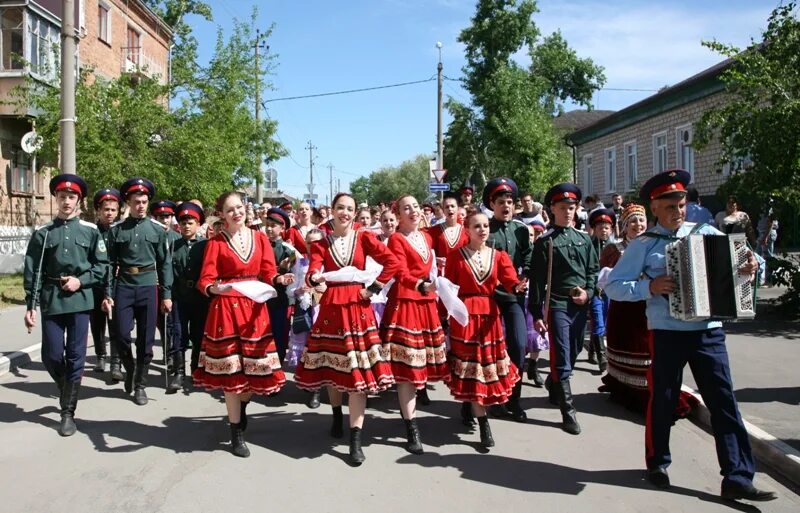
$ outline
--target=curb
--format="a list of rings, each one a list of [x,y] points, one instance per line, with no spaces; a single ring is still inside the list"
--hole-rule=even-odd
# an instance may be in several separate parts
[[[41,354],[41,343],[37,343],[25,348],[0,357],[0,377],[6,374],[39,358]]]
[[[755,459],[774,470],[796,488],[800,488],[800,451],[780,440],[744,419],[742,419],[749,436]],[[691,416],[705,428],[711,430],[710,413],[698,391],[683,384],[682,390],[694,396],[700,403]]]

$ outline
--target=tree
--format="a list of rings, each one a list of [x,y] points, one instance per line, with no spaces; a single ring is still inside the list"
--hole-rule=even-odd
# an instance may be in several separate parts
[[[445,141],[445,165],[449,170],[449,182],[459,185],[467,179],[479,187],[489,178],[500,175],[509,176],[517,182],[521,189],[535,193],[542,193],[552,184],[569,179],[571,172],[571,156],[563,141],[563,135],[552,125],[552,117],[563,110],[563,104],[568,101],[591,108],[591,96],[605,81],[602,69],[589,59],[580,59],[558,32],[542,38],[532,16],[538,11],[535,0],[479,0],[471,25],[461,32],[459,39],[465,46],[467,64],[463,68],[463,83],[472,98],[469,106],[449,98],[446,105],[453,118],[447,130]],[[523,49],[531,61],[526,68],[513,59]]]
[[[754,41],[744,50],[715,41],[703,44],[731,59],[734,63],[720,76],[726,87],[726,100],[722,105],[706,112],[696,126],[695,144],[700,150],[714,138],[719,138],[723,149],[720,163],[750,160],[755,164],[734,174],[721,189],[722,193],[742,191],[762,205],[767,197],[772,196],[784,204],[784,211],[796,213],[800,204],[800,104],[800,24],[796,2],[791,2],[773,10],[761,41]]]
[[[382,202],[391,202],[403,195],[409,194],[422,201],[430,195],[427,189],[430,157],[422,154],[410,160],[406,160],[398,166],[383,167],[373,172],[367,177],[361,177],[351,182],[350,190],[358,203],[365,202],[372,205]]]

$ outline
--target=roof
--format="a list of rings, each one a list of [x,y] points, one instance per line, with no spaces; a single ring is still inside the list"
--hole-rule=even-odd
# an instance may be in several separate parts
[[[734,61],[727,59],[680,82],[623,109],[606,116],[569,134],[567,138],[575,144],[582,144],[619,130],[644,120],[684,105],[723,91],[725,86],[720,77],[723,72],[730,68]]]
[[[564,129],[569,132],[573,132],[595,123],[615,112],[611,110],[589,110],[578,109],[562,113],[553,119],[553,124],[560,129]]]

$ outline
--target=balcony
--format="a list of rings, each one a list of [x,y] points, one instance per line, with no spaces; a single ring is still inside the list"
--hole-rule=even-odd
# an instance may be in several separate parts
[[[122,47],[120,55],[121,73],[133,76],[146,76],[157,81],[162,84],[166,84],[167,80],[167,75],[163,66],[160,62],[149,56],[143,52],[141,47]]]

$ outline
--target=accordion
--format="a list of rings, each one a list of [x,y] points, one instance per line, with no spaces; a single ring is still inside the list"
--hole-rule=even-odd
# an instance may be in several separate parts
[[[753,285],[747,277],[739,276],[738,269],[747,262],[748,250],[745,234],[715,235],[705,235],[693,234],[666,245],[666,270],[676,283],[676,290],[668,296],[670,315],[674,318],[686,321],[746,319],[755,317],[754,292]]]

